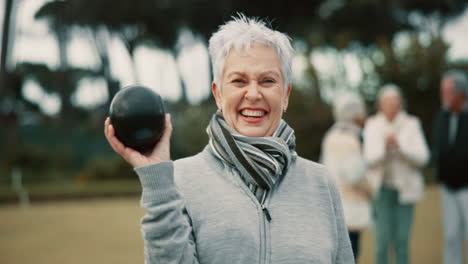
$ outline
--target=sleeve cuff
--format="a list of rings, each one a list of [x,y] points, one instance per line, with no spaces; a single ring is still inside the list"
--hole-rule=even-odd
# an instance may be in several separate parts
[[[140,180],[143,190],[148,189],[166,189],[170,187],[174,186],[174,181],[173,176],[174,166],[172,161],[167,161],[169,162],[164,162],[153,164],[146,166],[135,168],[134,169],[138,176]]]

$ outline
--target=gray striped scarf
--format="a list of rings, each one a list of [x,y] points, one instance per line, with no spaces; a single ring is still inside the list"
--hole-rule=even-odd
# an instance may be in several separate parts
[[[207,130],[210,140],[210,145],[214,153],[222,160],[231,166],[236,168],[240,176],[248,187],[262,204],[264,201],[268,192],[275,183],[287,170],[292,161],[296,156],[294,130],[282,119],[278,127],[271,137],[249,137],[243,136],[234,131],[226,122],[219,111],[212,118]]]

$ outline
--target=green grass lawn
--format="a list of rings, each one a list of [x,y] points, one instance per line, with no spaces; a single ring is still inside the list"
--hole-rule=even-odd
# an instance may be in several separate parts
[[[42,264],[71,264],[78,263],[95,264],[143,263],[143,244],[140,233],[139,222],[144,212],[139,206],[139,199],[130,197],[117,199],[103,198],[97,199],[54,201],[34,203],[28,208],[22,208],[15,204],[7,204],[0,206],[0,264],[24,264],[29,263]],[[442,240],[439,191],[434,187],[429,187],[424,200],[418,204],[416,210],[411,247],[411,263],[440,264],[442,259]],[[369,230],[364,233],[362,244],[362,255],[359,263],[373,263],[373,232]]]

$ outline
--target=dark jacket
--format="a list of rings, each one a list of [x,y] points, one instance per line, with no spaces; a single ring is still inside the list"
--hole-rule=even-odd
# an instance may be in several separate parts
[[[434,121],[432,141],[432,157],[435,163],[437,170],[437,176],[439,181],[451,189],[456,190],[464,187],[468,187],[468,111],[462,111],[459,115],[457,130],[454,143],[450,145],[449,142],[449,135],[450,119],[451,113],[447,111],[442,110],[438,112]]]

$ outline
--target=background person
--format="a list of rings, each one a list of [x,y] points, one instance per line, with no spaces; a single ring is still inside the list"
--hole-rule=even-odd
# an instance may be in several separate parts
[[[357,94],[346,93],[338,96],[333,105],[333,110],[335,122],[331,128],[327,131],[322,144],[322,151],[321,158],[322,162],[329,170],[331,175],[337,182],[341,194],[345,219],[351,242],[355,259],[359,258],[359,252],[360,234],[370,223],[369,189],[365,179],[366,165],[362,150],[362,137],[361,132],[365,121],[366,113],[364,102]]]
[[[409,260],[409,246],[411,227],[413,219],[414,203],[420,200],[423,196],[424,184],[420,169],[427,163],[429,154],[419,119],[407,114],[402,107],[402,98],[398,86],[391,84],[387,84],[381,88],[378,97],[378,113],[367,121],[364,130],[364,153],[368,165],[367,178],[373,191],[374,197],[373,206],[375,219],[376,245],[376,264],[388,264],[388,251],[391,246],[395,247],[397,264],[406,264]]]
[[[461,71],[455,69],[444,74],[442,78],[440,88],[441,100],[443,105],[441,110],[437,113],[434,123],[432,144],[432,157],[436,165],[437,177],[441,185],[443,210],[444,248],[444,263],[457,264],[462,264],[462,253],[463,237],[468,238],[468,105],[467,101],[468,93],[468,81],[466,75]],[[468,254],[468,249],[464,251]]]
[[[113,149],[134,166],[143,187],[142,204],[147,213],[142,220],[142,230],[145,242],[145,258],[147,263],[289,263],[354,263],[348,235],[346,231],[338,189],[322,166],[296,155],[294,131],[281,117],[287,108],[291,87],[291,64],[293,51],[288,37],[281,33],[267,28],[263,22],[241,16],[223,25],[211,38],[209,44],[214,80],[211,87],[219,110],[214,114],[208,127],[209,143],[201,153],[191,157],[175,161],[170,160],[169,140],[172,129],[169,117],[162,139],[148,157],[123,146],[114,135],[113,126],[106,120],[105,134]]]

